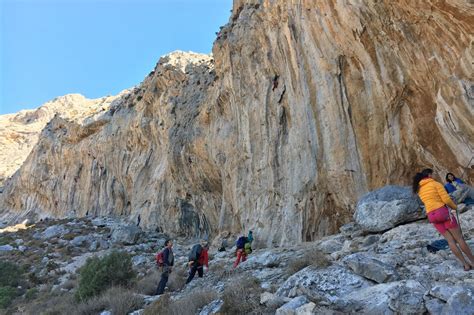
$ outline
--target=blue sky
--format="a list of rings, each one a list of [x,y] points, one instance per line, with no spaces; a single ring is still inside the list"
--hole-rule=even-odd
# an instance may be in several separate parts
[[[72,93],[80,93],[90,98],[116,94],[122,90],[140,83],[154,67],[160,56],[175,50],[191,51],[209,53],[220,26],[227,23],[232,5],[232,0],[0,0],[0,114],[16,112],[22,109],[35,108],[54,97]]]

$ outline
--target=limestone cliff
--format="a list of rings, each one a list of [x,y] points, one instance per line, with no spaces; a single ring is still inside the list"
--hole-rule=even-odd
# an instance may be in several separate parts
[[[110,96],[97,99],[88,99],[79,94],[71,94],[56,98],[44,104],[35,110],[23,110],[15,114],[0,115],[0,188],[4,181],[14,173],[23,163],[35,144],[37,143],[39,134],[44,127],[56,114],[66,118],[80,122],[84,119],[101,111],[108,110],[110,103],[116,99],[116,96]]]
[[[43,131],[38,143],[21,168],[6,185],[1,200],[8,217],[38,214],[42,216],[75,216],[113,214],[126,216],[138,224],[173,233],[214,236],[219,231],[253,229],[267,245],[309,240],[333,232],[351,216],[356,199],[369,190],[388,183],[407,184],[415,170],[425,165],[432,166],[443,176],[446,169],[458,173],[466,170],[468,179],[474,179],[474,173],[465,167],[472,155],[474,144],[473,5],[466,1],[288,1],[284,0],[236,1],[229,22],[219,33],[213,48],[213,56],[177,52],[163,57],[139,87],[126,95],[106,112],[83,125],[56,116]]]

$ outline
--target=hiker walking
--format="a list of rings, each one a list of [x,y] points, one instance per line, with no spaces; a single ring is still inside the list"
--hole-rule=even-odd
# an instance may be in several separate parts
[[[240,236],[242,237],[239,237],[236,243],[236,259],[233,265],[233,268],[236,268],[239,264],[241,260],[243,262],[247,260],[247,256],[252,252],[251,246],[251,242],[249,242],[249,238],[244,236]]]
[[[168,280],[169,275],[172,271],[172,267],[174,264],[174,255],[172,249],[173,244],[171,239],[167,239],[165,242],[165,247],[162,251],[158,253],[156,258],[158,265],[162,270],[161,278],[156,291],[156,295],[160,295],[163,294]]]
[[[188,277],[186,283],[189,283],[194,277],[197,271],[199,277],[202,278],[204,273],[204,265],[208,270],[208,254],[209,244],[207,240],[201,240],[199,244],[194,245],[190,252],[189,257],[189,264],[188,262],[190,268]]]
[[[465,183],[462,179],[455,177],[453,173],[447,173],[446,178],[446,183],[444,186],[449,195],[450,195],[451,199],[457,203],[474,204],[474,189]]]
[[[442,184],[436,181],[432,177],[433,173],[433,169],[424,169],[421,173],[417,173],[413,179],[413,192],[418,195],[424,204],[428,219],[438,231],[447,241],[450,248],[453,253],[461,262],[464,266],[465,271],[471,270],[474,266],[474,259],[471,250],[464,240],[454,214],[451,213],[447,206],[453,209],[457,209],[457,205],[453,202],[447,193]],[[463,252],[468,258],[468,260],[464,259]]]

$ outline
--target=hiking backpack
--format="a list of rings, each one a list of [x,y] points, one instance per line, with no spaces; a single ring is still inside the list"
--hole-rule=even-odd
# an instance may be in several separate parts
[[[247,242],[247,237],[243,236],[242,236],[237,240],[236,245],[237,249],[244,249],[245,245],[248,241]]]
[[[161,250],[163,251],[158,252],[156,256],[156,262],[158,267],[160,267],[164,266],[164,250]]]
[[[246,242],[244,246],[244,252],[248,255],[252,253],[251,243],[250,242]]]
[[[203,247],[199,244],[197,244],[193,246],[188,256],[188,260],[190,261],[194,261],[196,262],[199,258],[201,254],[202,248]]]

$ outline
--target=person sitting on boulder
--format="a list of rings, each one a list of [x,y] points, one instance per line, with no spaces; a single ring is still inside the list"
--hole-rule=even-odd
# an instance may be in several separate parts
[[[236,260],[233,265],[233,268],[236,268],[239,264],[241,260],[243,262],[246,261],[247,257],[252,251],[251,247],[251,243],[249,241],[248,237],[242,236],[240,237],[239,237],[236,243]]]
[[[447,173],[446,178],[446,182],[447,182],[444,186],[446,190],[452,199],[457,203],[474,204],[474,189],[466,184],[459,178],[455,177],[453,173]]]
[[[190,268],[188,277],[186,283],[191,282],[194,277],[196,272],[198,272],[198,276],[202,279],[204,272],[204,265],[208,271],[208,267],[209,269],[208,262],[208,254],[209,244],[207,240],[201,240],[199,244],[194,245],[189,254],[189,264],[188,262]]]
[[[433,173],[433,169],[424,169],[421,173],[417,173],[413,179],[413,193],[417,194],[424,204],[426,211],[429,220],[443,237],[447,240],[449,246],[454,255],[459,259],[464,266],[464,270],[467,271],[474,267],[474,259],[471,250],[464,240],[454,214],[450,213],[448,206],[453,209],[457,209],[457,205],[453,202],[447,193],[442,184],[436,181],[432,177]],[[468,257],[469,261],[465,259],[462,252]]]
[[[165,242],[165,248],[161,252],[157,254],[157,264],[162,270],[161,278],[156,291],[156,295],[160,295],[164,293],[165,288],[168,281],[169,275],[172,271],[172,267],[174,264],[174,257],[172,249],[173,244],[171,239],[167,239]]]

